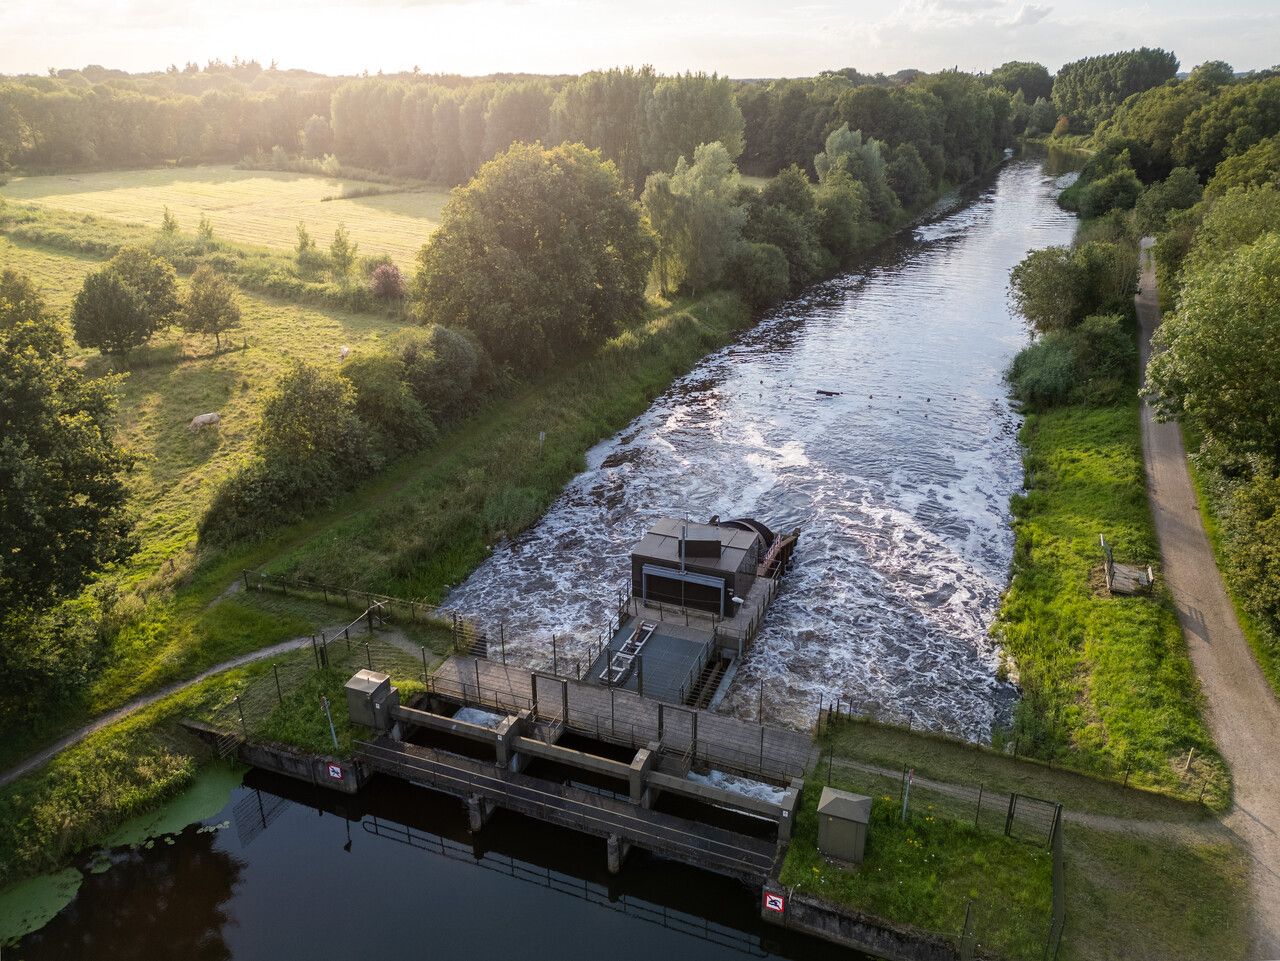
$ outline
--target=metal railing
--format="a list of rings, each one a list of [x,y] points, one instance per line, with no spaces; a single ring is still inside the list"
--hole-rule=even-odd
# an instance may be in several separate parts
[[[717,837],[722,832],[703,825],[697,833],[658,823],[653,819],[609,809],[603,802],[570,796],[567,788],[558,793],[520,783],[496,770],[492,776],[463,766],[462,759],[452,764],[408,749],[391,749],[376,743],[360,741],[355,745],[358,756],[371,766],[392,769],[414,781],[452,794],[479,795],[507,807],[524,808],[542,820],[562,824],[597,835],[616,834],[657,852],[677,850],[696,862],[712,863],[737,873],[763,876],[772,866],[772,854],[761,850],[752,850]]]

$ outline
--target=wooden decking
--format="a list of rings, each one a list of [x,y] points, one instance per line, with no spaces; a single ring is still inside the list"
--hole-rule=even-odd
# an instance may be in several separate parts
[[[515,668],[481,658],[456,655],[444,662],[432,677],[431,692],[464,703],[515,713],[531,709],[539,719],[563,725],[567,730],[636,748],[660,741],[664,754],[682,756],[690,765],[703,765],[783,784],[804,775],[814,749],[809,735],[786,728],[755,724],[705,711],[667,704],[627,691]]]

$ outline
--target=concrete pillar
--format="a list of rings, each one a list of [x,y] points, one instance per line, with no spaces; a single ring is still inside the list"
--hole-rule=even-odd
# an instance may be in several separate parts
[[[469,820],[469,828],[472,833],[478,833],[484,826],[493,813],[494,808],[490,803],[478,795],[472,795],[467,801]]]
[[[610,873],[615,875],[620,873],[623,862],[630,849],[630,843],[615,835],[609,835],[607,842],[608,869]]]
[[[799,778],[794,778],[784,795],[781,805],[782,809],[778,824],[778,841],[784,843],[789,842],[793,828],[801,793],[803,789],[803,780]]]
[[[527,709],[520,712],[517,718],[512,721],[509,736],[505,738],[506,754],[505,766],[510,770],[517,773],[525,771],[532,759],[530,756],[515,749],[513,745],[516,738],[526,736],[532,736],[533,726],[533,712]],[[500,726],[499,730],[504,729]]]
[[[649,807],[650,801],[649,792],[647,783],[648,775],[658,757],[658,751],[655,744],[650,744],[649,747],[638,750],[630,766],[629,777],[629,795],[632,802],[645,807]]]

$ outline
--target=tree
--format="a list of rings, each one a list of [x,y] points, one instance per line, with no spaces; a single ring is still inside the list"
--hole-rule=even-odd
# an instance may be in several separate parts
[[[870,242],[872,223],[866,188],[843,169],[831,173],[819,184],[815,194],[818,239],[839,263],[843,263]]]
[[[1009,61],[994,69],[991,74],[991,80],[1012,95],[1021,92],[1027,102],[1033,102],[1040,98],[1049,98],[1052,94],[1053,80],[1047,69],[1041,64],[1035,62]]]
[[[692,165],[680,156],[673,174],[657,173],[649,175],[641,201],[657,237],[656,269],[662,292],[684,288],[696,294],[716,285],[720,281],[729,258],[741,240],[741,230],[746,218],[746,210],[739,197],[740,178],[729,152],[721,143],[699,145],[694,152]]]
[[[658,79],[647,107],[647,137],[646,158],[648,170],[670,170],[680,158],[693,156],[699,145],[720,142],[732,163],[742,153],[744,120],[729,79],[703,73],[687,73]]]
[[[163,211],[163,215],[160,229],[163,234],[168,235],[175,235],[179,229],[179,224],[166,204]]]
[[[638,70],[629,68],[585,73],[562,87],[551,107],[550,129],[552,142],[577,142],[599,150],[604,159],[612,161],[628,183],[637,187],[643,183],[649,168],[648,108],[658,79],[652,68],[647,66]]]
[[[1087,58],[1063,65],[1055,77],[1052,94],[1055,107],[1081,129],[1091,129],[1108,117],[1130,96],[1174,79],[1179,64],[1173,53],[1160,49],[1145,48]]]
[[[847,124],[842,124],[828,136],[823,151],[814,157],[814,167],[821,182],[834,170],[843,169],[866,188],[872,214],[878,221],[887,222],[894,219],[899,209],[898,201],[888,185],[887,166],[884,156],[885,144],[873,138],[864,138],[861,130],[850,130]]]
[[[886,169],[887,184],[904,206],[911,208],[926,197],[929,187],[929,173],[916,147],[908,143],[903,143],[895,147]]]
[[[437,424],[452,420],[475,407],[479,401],[493,386],[492,364],[483,349],[469,333],[436,325],[430,325],[424,328],[404,331],[397,340],[400,359],[404,365],[404,378],[423,407]]]
[[[780,249],[771,244],[744,242],[737,247],[728,266],[728,275],[733,285],[751,306],[760,307],[777,301],[786,296],[790,286],[789,267],[786,257]]]
[[[387,354],[368,354],[353,359],[342,366],[341,375],[354,386],[356,413],[364,425],[373,432],[374,446],[385,458],[417,449],[433,434],[433,424],[407,381],[405,364],[399,357]]]
[[[202,265],[193,273],[182,310],[181,321],[183,329],[190,333],[215,336],[215,347],[220,350],[222,333],[239,326],[241,318],[234,285],[210,266]]]
[[[137,246],[124,246],[107,264],[107,268],[117,275],[122,282],[139,296],[153,331],[163,329],[171,324],[176,318],[179,308],[175,270],[169,262],[153,254],[145,248]]]
[[[213,240],[213,230],[211,222],[206,215],[202,214],[197,225],[197,239],[203,244],[207,244]]]
[[[793,289],[799,289],[834,264],[834,257],[823,248],[818,239],[818,209],[812,184],[803,169],[795,164],[782,171],[749,201],[744,237],[754,244],[771,245],[781,250],[787,262],[789,280]]]
[[[1166,179],[1147,188],[1137,202],[1135,214],[1137,226],[1142,233],[1153,235],[1165,231],[1170,213],[1190,208],[1201,199],[1202,189],[1194,171],[1184,167],[1174,169]]]
[[[1276,135],[1260,141],[1241,153],[1229,156],[1219,163],[1205,188],[1205,197],[1221,197],[1234,188],[1241,188],[1259,186],[1270,183],[1280,188],[1280,132]]]
[[[614,165],[581,144],[566,144],[553,148],[519,144],[483,166],[472,183],[455,193],[443,213],[441,224],[419,256],[418,283],[425,320],[473,331],[495,361],[522,372],[545,368],[558,359],[595,344],[622,324],[638,318],[644,307],[644,292],[654,249],[652,237],[640,218],[640,209]]]
[[[76,342],[83,347],[97,348],[104,354],[123,355],[147,342],[154,333],[155,329],[141,297],[121,280],[120,276],[108,267],[87,275],[74,301],[72,313],[72,325]]]
[[[295,247],[295,256],[299,269],[308,270],[314,267],[318,258],[318,254],[314,238],[310,234],[304,223],[299,221],[296,230],[297,241]]]
[[[329,122],[326,118],[314,113],[306,121],[303,127],[301,137],[303,152],[309,158],[318,159],[331,151],[333,146],[333,137]]]
[[[1241,455],[1258,454],[1280,464],[1280,381],[1275,372],[1275,359],[1280,356],[1280,256],[1280,233],[1271,232],[1249,245],[1241,247],[1219,264],[1184,272],[1178,309],[1163,322],[1154,339],[1155,353],[1147,369],[1147,388],[1161,417],[1173,418]]]
[[[348,233],[343,223],[339,223],[335,231],[334,237],[330,247],[330,256],[335,273],[339,278],[344,280],[348,276],[356,256],[358,245],[351,241]]]
[[[22,275],[6,269],[0,275],[0,694],[29,693],[33,684],[55,686],[92,653],[79,647],[80,639],[91,645],[94,634],[44,636],[36,622],[62,599],[73,596],[109,564],[122,560],[135,548],[125,478],[135,459],[114,442],[116,401],[121,377],[89,378],[67,361],[65,342],[57,322],[48,316],[34,286]]]

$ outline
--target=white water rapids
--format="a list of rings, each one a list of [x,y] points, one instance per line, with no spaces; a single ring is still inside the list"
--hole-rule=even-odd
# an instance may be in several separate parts
[[[1008,271],[1031,249],[1070,242],[1075,220],[1053,203],[1060,185],[1037,161],[1008,162],[991,183],[963,206],[881,250],[860,272],[843,276],[777,308],[731,345],[706,358],[625,429],[588,452],[588,469],[574,479],[538,524],[514,539],[496,546],[490,558],[447,597],[446,605],[492,624],[503,620],[507,659],[542,667],[550,661],[553,633],[562,657],[587,657],[627,576],[629,549],[661,515],[756,517],[776,530],[802,529],[795,560],[722,709],[754,720],[762,694],[766,719],[801,725],[811,723],[820,701],[840,697],[865,710],[981,740],[1005,717],[1017,692],[995,678],[1000,652],[988,633],[1007,579],[1013,544],[1007,503],[1023,482],[1016,433],[1019,422],[1001,374],[1028,334],[1008,303]],[[841,397],[820,398],[817,389],[842,391]]]

